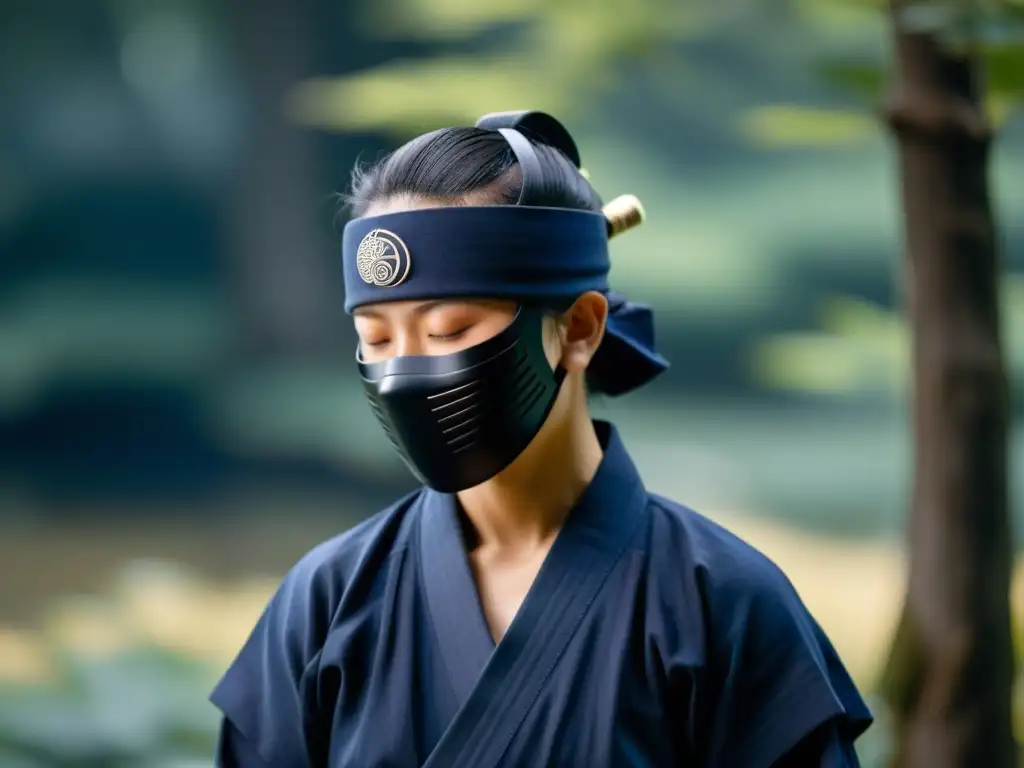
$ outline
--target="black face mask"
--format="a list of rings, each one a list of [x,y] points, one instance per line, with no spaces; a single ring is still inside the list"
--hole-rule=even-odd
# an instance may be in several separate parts
[[[536,436],[551,410],[566,372],[559,367],[553,371],[544,352],[542,335],[543,311],[522,306],[509,326],[492,338],[463,351],[441,356],[401,356],[377,363],[365,363],[357,352],[357,363],[371,407],[385,429],[385,434],[416,476],[428,487],[449,494],[469,488],[488,480],[510,465]]]

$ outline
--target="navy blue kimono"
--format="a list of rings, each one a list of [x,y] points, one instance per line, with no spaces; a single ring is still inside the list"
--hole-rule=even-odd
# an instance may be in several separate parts
[[[482,612],[461,535],[460,510],[454,497],[422,489],[306,555],[285,578],[241,652],[213,692],[212,701],[224,714],[218,764],[224,768],[367,768],[427,766],[431,768],[662,767],[769,768],[773,766],[857,766],[851,743],[870,725],[871,716],[833,648],[784,575],[767,558],[713,522],[678,504],[648,493],[613,427],[596,423],[606,453],[597,474],[567,520],[506,635],[495,645]]]

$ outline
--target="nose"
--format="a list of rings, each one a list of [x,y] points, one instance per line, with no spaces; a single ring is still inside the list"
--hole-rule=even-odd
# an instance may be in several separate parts
[[[424,345],[419,334],[411,333],[407,331],[403,331],[396,334],[395,343],[394,345],[396,356],[403,356],[422,355],[426,354]]]

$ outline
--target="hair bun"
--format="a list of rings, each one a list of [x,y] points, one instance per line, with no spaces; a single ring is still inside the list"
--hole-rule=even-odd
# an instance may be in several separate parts
[[[569,132],[562,123],[548,113],[527,110],[490,113],[480,118],[476,124],[477,128],[488,130],[510,129],[519,131],[533,141],[550,146],[561,151],[579,169],[581,165],[581,158],[577,145]]]
[[[646,217],[645,211],[641,202],[635,195],[627,194],[615,198],[603,207],[602,211],[606,219],[609,239],[642,224]]]
[[[484,116],[475,124],[478,129],[498,132],[503,136],[518,161],[521,177],[521,188],[516,204],[526,206],[554,207],[580,210],[599,211],[602,206],[600,197],[579,170],[580,158],[577,146],[566,128],[550,114],[534,111],[492,113]]]

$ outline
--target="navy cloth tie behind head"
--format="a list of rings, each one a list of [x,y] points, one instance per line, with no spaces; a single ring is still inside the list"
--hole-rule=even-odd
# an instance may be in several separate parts
[[[455,206],[413,210],[354,219],[345,226],[343,237],[343,263],[346,313],[365,305],[389,301],[455,298],[495,298],[565,310],[580,294],[593,290],[608,295],[609,311],[605,339],[592,362],[590,374],[596,389],[608,395],[618,395],[641,386],[667,368],[669,363],[654,350],[653,312],[644,305],[634,304],[608,290],[609,255],[606,218],[599,212],[527,206]]]

